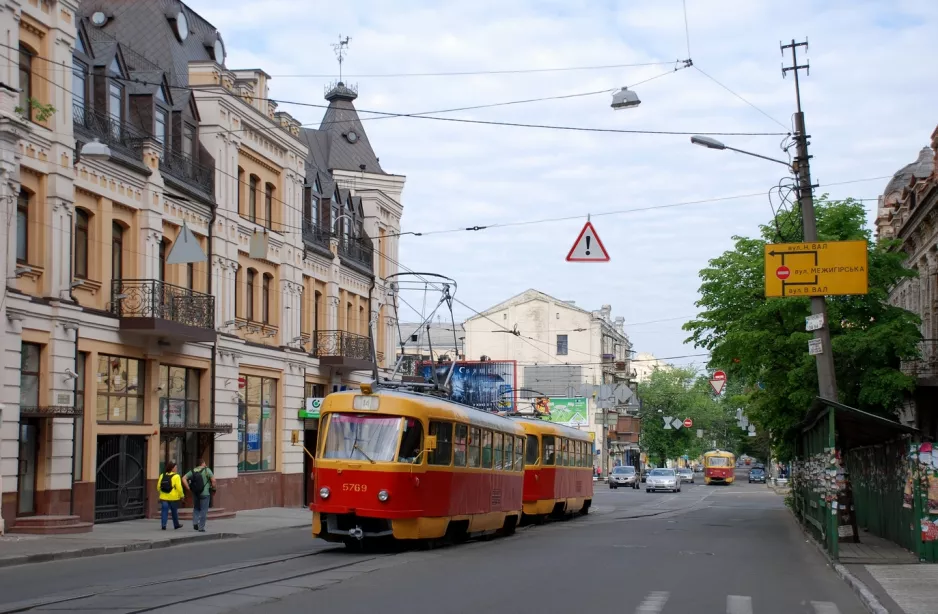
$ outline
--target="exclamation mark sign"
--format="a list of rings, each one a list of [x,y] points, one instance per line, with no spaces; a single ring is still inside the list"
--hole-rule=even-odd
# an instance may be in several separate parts
[[[586,240],[586,248],[587,248],[585,253],[588,257],[590,254],[590,244],[591,238],[588,234],[585,238]]]

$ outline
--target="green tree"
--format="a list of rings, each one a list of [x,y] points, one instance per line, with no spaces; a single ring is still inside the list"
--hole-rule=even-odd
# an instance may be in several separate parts
[[[805,317],[810,314],[809,298],[766,298],[764,294],[764,244],[777,240],[782,218],[778,218],[761,229],[761,238],[734,237],[735,247],[709,262],[709,266],[701,271],[699,315],[683,327],[692,334],[688,341],[711,352],[711,366],[718,366],[727,372],[730,379],[744,383],[747,414],[758,430],[768,430],[777,454],[784,460],[791,456],[795,426],[801,421],[817,393],[816,360],[807,353],[807,342],[813,335],[805,331]],[[819,240],[869,240],[869,294],[828,298],[828,318],[841,403],[890,417],[914,385],[914,380],[900,371],[900,360],[917,356],[917,344],[921,337],[916,315],[887,303],[888,290],[902,280],[916,275],[903,265],[904,255],[892,241],[873,242],[862,203],[852,199],[833,201],[823,195],[815,205]]]

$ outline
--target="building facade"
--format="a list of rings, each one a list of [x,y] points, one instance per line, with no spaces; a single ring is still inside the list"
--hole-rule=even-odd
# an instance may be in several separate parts
[[[603,473],[617,461],[622,462],[638,450],[638,430],[628,419],[621,422],[623,431],[619,434],[620,416],[628,416],[627,404],[612,400],[611,392],[616,385],[631,386],[631,343],[624,330],[624,318],[613,318],[611,306],[603,305],[600,310],[591,311],[580,308],[572,301],[561,300],[531,289],[500,303],[465,321],[465,352],[468,359],[514,360],[521,374],[518,378],[522,398],[541,396],[567,398],[589,395],[589,429],[595,433],[597,442],[606,441],[608,455],[598,454],[597,465]],[[609,392],[608,400],[602,400],[600,389]],[[601,466],[606,457],[606,468]]]
[[[889,303],[913,312],[921,318],[922,341],[919,359],[906,361],[902,365],[903,371],[916,378],[916,388],[900,414],[901,421],[918,428],[933,438],[938,436],[938,341],[938,177],[935,154],[938,149],[938,128],[931,134],[931,147],[923,147],[915,161],[900,169],[890,180],[878,202],[877,233],[880,238],[901,240],[900,248],[907,256],[906,265],[918,272],[918,277],[904,280],[889,291]]]
[[[328,106],[319,130],[307,130],[269,99],[269,76],[261,70],[233,70],[226,66],[224,40],[213,26],[178,0],[71,1],[25,0],[5,4],[0,21],[10,45],[0,96],[0,196],[8,233],[0,263],[7,277],[0,300],[0,406],[0,466],[3,519],[7,529],[30,531],[49,515],[70,515],[76,530],[88,530],[92,523],[143,517],[155,512],[155,481],[168,459],[187,469],[206,459],[220,483],[212,504],[216,511],[305,504],[309,459],[292,435],[313,450],[317,434],[317,413],[306,411],[307,401],[371,378],[393,361],[386,276],[395,273],[404,178],[382,170],[354,109],[355,89],[338,82],[327,89]]]

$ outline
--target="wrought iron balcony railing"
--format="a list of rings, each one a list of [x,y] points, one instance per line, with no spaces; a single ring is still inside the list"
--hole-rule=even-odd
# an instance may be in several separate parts
[[[88,140],[95,138],[108,145],[112,150],[116,150],[133,159],[140,159],[142,143],[148,137],[145,133],[111,116],[99,113],[81,104],[73,103],[73,123],[75,131],[79,137],[83,136]]]
[[[934,378],[938,377],[938,339],[925,339],[919,343],[919,358],[901,361],[901,370],[908,375],[918,378]]]
[[[353,264],[371,274],[374,266],[374,250],[371,242],[369,238],[341,237],[339,243],[339,256],[342,261]]]
[[[373,361],[372,343],[370,337],[342,331],[333,330],[329,331],[317,331],[313,333],[311,355],[318,358],[331,357],[338,357],[366,361]]]
[[[111,292],[111,312],[122,318],[158,319],[203,329],[214,329],[215,300],[213,296],[157,280],[113,280]]]
[[[160,161],[159,167],[161,171],[181,181],[191,185],[209,195],[214,195],[214,170],[204,167],[197,163],[188,156],[176,152],[166,151]]]
[[[304,220],[302,237],[306,243],[325,249],[326,251],[330,250],[330,241],[332,237],[331,233],[323,228],[320,224],[317,224],[312,220],[308,218]]]

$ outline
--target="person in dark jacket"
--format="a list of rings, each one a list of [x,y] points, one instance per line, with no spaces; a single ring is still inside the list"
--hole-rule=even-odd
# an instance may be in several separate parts
[[[212,471],[206,465],[204,458],[198,467],[186,473],[182,480],[186,489],[193,493],[193,529],[204,533],[207,519],[207,514],[210,504],[210,498],[216,487],[216,482]],[[197,492],[192,492],[192,484],[196,475],[200,476],[202,483],[202,488]]]

